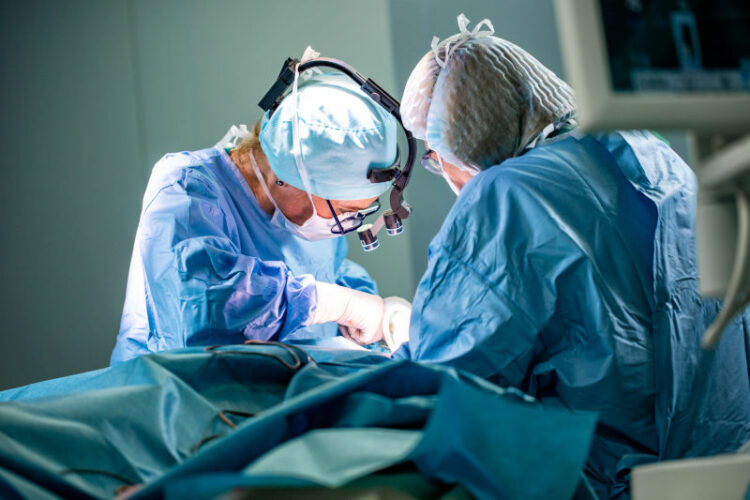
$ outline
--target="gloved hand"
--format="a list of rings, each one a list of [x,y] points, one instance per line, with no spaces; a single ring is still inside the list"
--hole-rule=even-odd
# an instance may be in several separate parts
[[[402,344],[409,341],[409,329],[412,304],[401,297],[393,296],[384,299],[383,329],[385,342],[389,349],[393,352]]]
[[[373,343],[383,339],[383,325],[384,303],[383,298],[377,295],[370,294],[333,284],[321,282],[316,283],[318,302],[312,323],[316,324],[328,322],[335,322],[348,327],[349,334],[352,340],[364,345]]]

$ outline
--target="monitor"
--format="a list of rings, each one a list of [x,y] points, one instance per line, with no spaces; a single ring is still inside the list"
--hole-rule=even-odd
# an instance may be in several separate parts
[[[746,134],[750,129],[750,0],[556,0],[556,12],[567,79],[575,90],[578,103],[577,116],[580,126],[587,130],[628,129],[643,128],[691,130],[700,133]]]

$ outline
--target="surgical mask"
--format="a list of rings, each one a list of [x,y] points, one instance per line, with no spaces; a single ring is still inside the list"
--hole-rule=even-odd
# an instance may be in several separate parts
[[[252,150],[249,155],[254,173],[269,200],[273,205],[275,209],[270,221],[271,225],[288,231],[302,238],[310,241],[314,241],[336,237],[340,235],[332,232],[332,229],[335,223],[333,219],[326,219],[318,215],[313,203],[313,213],[310,218],[300,225],[294,223],[285,216],[275,201],[256,163]]]

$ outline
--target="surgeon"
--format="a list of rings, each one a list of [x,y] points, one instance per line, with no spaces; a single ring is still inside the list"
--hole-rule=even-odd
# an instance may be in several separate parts
[[[112,365],[143,354],[187,346],[235,344],[249,340],[275,340],[289,342],[335,337],[338,333],[337,322],[345,334],[362,345],[382,339],[383,299],[377,295],[376,285],[363,268],[346,258],[348,247],[342,235],[358,227],[366,215],[377,210],[379,196],[389,188],[390,182],[372,183],[367,176],[370,169],[389,168],[397,159],[397,121],[341,73],[310,72],[296,73],[293,88],[272,115],[267,112],[249,132],[244,126],[233,128],[214,148],[166,155],[155,165],[145,195],[133,252],[120,330],[111,359]]]
[[[733,452],[750,438],[750,382],[749,375],[750,315],[746,312],[733,319],[716,351],[706,352],[699,347],[700,336],[720,310],[718,301],[703,301],[698,293],[694,233],[696,179],[688,166],[655,134],[643,131],[586,134],[575,128],[575,100],[571,88],[520,47],[497,37],[488,19],[469,31],[467,18],[461,15],[458,34],[434,45],[411,72],[400,104],[404,125],[425,142],[424,167],[443,177],[459,196],[430,246],[428,265],[414,298],[409,340],[393,357],[440,363],[465,369],[504,386],[514,386],[547,403],[600,414],[586,469],[586,488],[600,499],[627,496],[630,467],[647,461]]]

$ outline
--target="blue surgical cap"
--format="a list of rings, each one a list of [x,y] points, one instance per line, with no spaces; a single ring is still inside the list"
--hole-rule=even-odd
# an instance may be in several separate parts
[[[390,187],[391,182],[371,183],[366,175],[371,168],[385,168],[392,165],[397,156],[397,122],[390,114],[360,90],[357,84],[341,73],[322,73],[300,81],[298,88],[299,118],[299,134],[302,164],[306,170],[311,194],[327,199],[342,200],[364,199],[379,196]],[[279,179],[301,190],[306,190],[294,157],[293,122],[296,112],[291,92],[284,99],[270,118],[268,112],[262,119],[259,141],[271,167]]]

